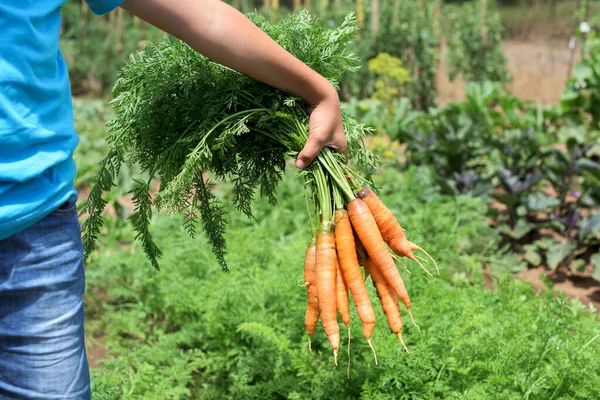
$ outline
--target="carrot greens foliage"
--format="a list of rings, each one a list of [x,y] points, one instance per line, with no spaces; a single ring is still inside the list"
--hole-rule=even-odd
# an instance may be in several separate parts
[[[86,254],[92,251],[102,225],[102,213],[106,205],[103,196],[114,184],[123,165],[137,165],[142,172],[137,178],[132,189],[135,210],[131,220],[145,252],[156,269],[162,253],[149,231],[154,208],[183,215],[185,228],[192,237],[195,233],[196,222],[200,221],[221,267],[226,270],[225,207],[212,191],[216,180],[226,180],[233,185],[232,202],[237,210],[248,216],[252,215],[251,204],[257,192],[272,203],[276,202],[276,188],[281,179],[287,160],[295,158],[305,143],[308,135],[308,117],[305,105],[301,100],[214,62],[199,54],[183,42],[166,37],[160,44],[150,45],[131,57],[130,62],[123,68],[113,89],[115,116],[108,124],[112,133],[108,140],[112,149],[101,163],[97,180],[82,211],[89,216],[83,224],[83,236]],[[284,48],[325,77],[336,86],[342,74],[358,70],[358,59],[346,49],[358,30],[353,15],[349,15],[338,27],[331,29],[305,11],[290,15],[273,25],[258,15],[248,15],[251,20]],[[375,161],[370,153],[364,149],[361,138],[370,131],[350,117],[344,116],[344,123],[351,159],[356,171],[366,174],[373,169]],[[327,150],[327,160],[343,163],[340,155]],[[306,184],[313,182],[310,168],[302,173]],[[152,194],[154,180],[160,181],[159,192]]]

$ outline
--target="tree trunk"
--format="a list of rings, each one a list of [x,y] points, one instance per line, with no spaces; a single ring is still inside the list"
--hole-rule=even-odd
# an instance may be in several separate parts
[[[108,15],[108,23],[109,27],[107,36],[107,40],[110,42],[112,42],[114,27],[115,16],[115,12],[110,12]]]
[[[301,0],[293,0],[293,7],[295,11],[299,10],[301,7]]]
[[[84,0],[81,5],[81,28],[82,38],[84,41],[87,37],[87,22],[88,8],[87,4]]]
[[[371,0],[371,30],[373,37],[377,36],[378,29],[379,25],[379,7],[380,5],[379,1],[381,0]]]
[[[392,23],[395,27],[396,26],[399,24],[399,16],[400,0],[394,0],[393,4],[392,17]]]
[[[356,15],[358,26],[363,29],[365,16],[364,15],[364,7],[363,0],[356,0]]]
[[[304,7],[309,10],[311,9],[311,0],[304,0]]]
[[[271,2],[270,0],[263,0],[263,8],[267,8],[266,9],[270,8]]]
[[[480,29],[483,40],[483,43],[487,43],[488,38],[487,23],[486,24],[487,16],[487,6],[488,8],[487,0],[480,0],[481,2],[480,23]]]
[[[440,18],[443,5],[443,0],[436,0],[434,14],[434,28],[435,36],[439,39],[441,39],[441,29],[440,24],[441,18]]]

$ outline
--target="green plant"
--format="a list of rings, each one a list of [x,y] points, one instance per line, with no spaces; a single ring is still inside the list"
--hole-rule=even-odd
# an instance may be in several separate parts
[[[95,184],[98,166],[108,151],[108,144],[105,139],[109,136],[108,128],[104,125],[106,121],[114,117],[114,111],[102,100],[75,98],[73,104],[75,127],[79,137],[79,143],[74,153],[74,159],[77,165],[77,174],[74,184],[78,190],[85,191]],[[111,207],[115,214],[123,220],[130,214],[131,210],[124,206],[120,200],[125,197],[134,182],[132,177],[138,172],[134,166],[123,166],[111,192],[105,198],[107,205]],[[85,204],[85,196],[81,196],[80,201]]]
[[[563,110],[520,100],[507,93],[500,83],[471,83],[466,86],[466,100],[424,112],[413,109],[409,101],[401,100],[388,109],[377,101],[349,102],[346,109],[365,123],[389,134],[404,146],[402,157],[383,155],[388,159],[396,160],[400,168],[416,165],[433,170],[437,188],[440,192],[454,195],[468,193],[482,197],[489,205],[488,213],[504,237],[504,243],[522,255],[523,259],[533,266],[546,265],[553,269],[560,267],[582,270],[591,263],[600,272],[599,240],[600,230],[600,214],[596,212],[600,198],[600,152],[598,131],[580,124],[593,118],[581,119]]]
[[[558,252],[558,243],[554,245],[557,249],[554,258],[548,263],[553,269],[562,264],[571,265],[573,269],[583,269],[586,263],[582,260],[589,260],[591,255],[600,249],[600,214],[596,211],[600,194],[597,187],[593,183],[597,182],[600,177],[600,148],[597,144],[600,139],[598,131],[587,131],[583,126],[566,125],[559,132],[559,142],[566,150],[552,148],[550,152],[552,156],[547,164],[544,172],[556,193],[556,197],[543,196],[541,209],[549,213],[552,222],[544,224],[570,240],[566,247],[572,251],[564,251]]]
[[[301,100],[214,62],[199,54],[184,43],[167,39],[157,45],[139,52],[123,70],[114,88],[116,117],[108,123],[112,132],[110,154],[101,162],[97,181],[82,212],[89,214],[83,225],[84,242],[87,255],[91,252],[102,223],[102,213],[105,205],[104,192],[110,190],[118,176],[122,165],[137,165],[142,172],[132,189],[135,212],[130,217],[145,251],[156,268],[162,252],[151,237],[150,226],[154,207],[184,215],[184,225],[192,237],[195,233],[196,222],[200,220],[217,258],[226,270],[225,209],[213,192],[213,178],[233,181],[234,192],[233,201],[238,211],[252,217],[251,204],[256,192],[275,203],[275,190],[289,157],[295,158],[306,142],[308,135],[308,116],[305,105]],[[338,28],[330,29],[306,12],[292,14],[275,24],[269,24],[264,18],[254,15],[249,16],[257,25],[290,52],[337,85],[341,73],[356,70],[356,60],[345,48],[357,32],[352,14]],[[335,186],[346,201],[355,198],[345,175],[351,174],[357,186],[366,182],[344,163],[344,156],[325,148],[313,164],[301,173],[316,199],[325,224],[331,219],[331,187]],[[361,173],[373,167],[373,160],[362,144],[362,137],[369,131],[347,116],[344,121],[350,156]],[[160,186],[155,196],[151,194],[153,180],[160,177]]]
[[[579,62],[574,69],[574,75],[567,83],[567,87],[560,100],[560,104],[563,111],[568,117],[578,122],[589,124],[590,129],[600,130],[600,68],[597,67],[600,65],[600,38],[591,38],[586,42],[587,57]]]
[[[108,231],[103,240],[114,243],[87,265],[88,287],[85,310],[89,319],[88,332],[103,339],[110,350],[101,370],[94,373],[94,398],[151,399],[268,399],[272,398],[315,399],[493,398],[586,399],[599,397],[600,376],[598,315],[552,291],[535,293],[529,285],[503,278],[494,280],[493,291],[482,286],[481,270],[484,264],[497,267],[503,262],[514,262],[514,257],[494,254],[499,238],[484,220],[485,205],[478,199],[460,195],[453,197],[429,194],[429,173],[412,168],[405,173],[386,168],[378,178],[384,200],[394,212],[402,215],[405,228],[415,237],[432,244],[442,266],[442,279],[431,279],[415,273],[405,277],[412,290],[413,312],[420,326],[419,330],[406,322],[404,336],[411,355],[403,354],[395,336],[383,329],[376,329],[373,339],[381,365],[374,365],[369,347],[360,338],[358,317],[352,314],[351,377],[347,380],[345,360],[336,368],[331,364],[325,336],[319,331],[313,339],[313,352],[308,352],[302,319],[305,307],[305,289],[297,286],[309,230],[302,215],[291,211],[303,206],[304,200],[295,195],[302,188],[299,178],[288,175],[277,188],[281,206],[273,209],[264,198],[256,202],[254,221],[230,213],[231,254],[232,273],[223,275],[207,244],[198,238],[190,239],[176,218],[156,215],[157,242],[171,250],[164,255],[162,271],[147,270],[148,261],[135,242],[125,246],[116,242],[117,231]],[[376,307],[378,325],[387,323],[380,308]],[[375,291],[370,289],[371,302],[377,302]],[[121,234],[134,239],[131,229]]]
[[[67,62],[72,91],[74,95],[90,94],[99,95],[109,91],[117,77],[118,71],[126,62],[130,53],[134,52],[142,45],[146,43],[159,40],[162,34],[158,29],[123,12],[119,17],[115,18],[116,11],[106,16],[96,16],[80,1],[65,2],[61,9],[63,28],[61,38],[61,50]]]
[[[410,81],[410,77],[408,71],[404,68],[401,60],[386,53],[381,53],[368,62],[368,68],[370,72],[374,73],[377,79],[375,83],[375,90],[372,97],[382,101],[384,105],[391,105],[401,97],[403,85]]]
[[[463,4],[459,6],[448,6],[444,9],[447,14],[447,25],[451,31],[448,42],[448,52],[449,74],[451,81],[461,73],[466,81],[481,82],[487,81],[505,83],[511,80],[507,65],[507,60],[502,48],[502,35],[503,29],[498,12],[495,7],[487,8],[483,14],[482,2],[477,1]],[[494,1],[486,1],[489,5]]]
[[[437,68],[439,59],[439,41],[435,34],[433,4],[429,2],[404,1],[398,2],[386,1],[380,3],[381,9],[377,32],[373,32],[367,29],[362,30],[360,39],[353,42],[353,51],[360,56],[362,65],[361,69],[358,73],[344,76],[342,87],[342,94],[347,100],[351,95],[362,99],[372,96],[376,82],[375,75],[368,70],[368,62],[381,53],[386,53],[401,60],[404,67],[409,73],[411,80],[404,85],[404,94],[418,109],[426,109],[436,104],[437,96],[435,85]]]

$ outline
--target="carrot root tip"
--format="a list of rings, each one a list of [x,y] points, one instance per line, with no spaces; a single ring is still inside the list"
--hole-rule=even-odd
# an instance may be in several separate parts
[[[297,286],[302,287],[308,287],[310,284],[311,283],[303,280],[304,279],[300,279],[296,282]],[[299,282],[303,281],[304,283],[302,284]]]
[[[370,339],[368,339],[367,342],[371,349],[373,353],[375,362],[375,365],[378,365],[378,362],[376,352],[372,343]]]
[[[348,324],[348,363],[347,374],[347,378],[350,379],[350,363],[351,359],[350,354],[350,350],[351,338],[350,331],[350,327]]]
[[[337,349],[335,349],[333,350],[334,358],[334,362],[335,366],[338,366],[338,360],[337,362],[338,357],[338,353]]]
[[[408,274],[412,274],[411,273],[407,268],[404,263],[402,263],[401,259],[395,254],[392,252],[390,252],[391,255],[393,259],[395,259],[403,268]]]
[[[400,342],[407,354],[410,354],[410,352],[405,344],[403,340],[402,334],[401,333],[397,333],[397,336]]]
[[[415,244],[411,242],[410,241],[411,250],[420,251],[424,253],[433,263],[436,269],[438,276],[440,275],[439,267],[438,266],[434,258],[426,251],[420,247]]]
[[[431,277],[433,277],[433,276],[423,265],[417,258],[413,256],[413,261],[417,262],[420,267]]]
[[[410,310],[410,308],[407,308],[407,311],[413,324],[418,328],[419,327],[416,323]]]

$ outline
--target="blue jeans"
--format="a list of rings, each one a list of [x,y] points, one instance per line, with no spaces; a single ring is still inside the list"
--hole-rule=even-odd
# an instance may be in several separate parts
[[[75,195],[69,201],[36,224],[19,233],[0,241],[0,399],[90,399],[90,379],[84,341],[84,320],[83,297],[85,286],[82,243],[75,201]]]

